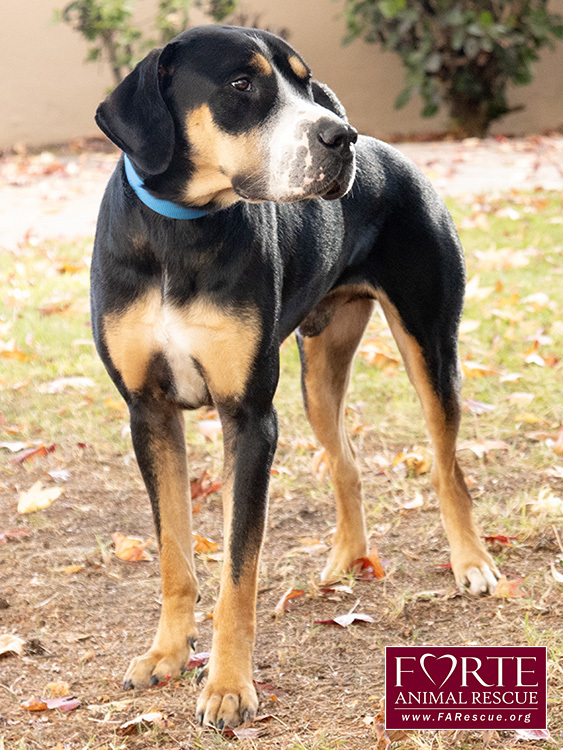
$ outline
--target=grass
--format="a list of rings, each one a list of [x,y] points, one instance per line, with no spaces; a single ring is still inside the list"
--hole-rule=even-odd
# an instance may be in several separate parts
[[[519,537],[513,547],[495,546],[493,551],[500,567],[517,576],[521,560],[530,561],[525,583],[526,596],[506,605],[514,625],[530,645],[547,645],[550,658],[551,735],[563,732],[561,712],[555,710],[563,690],[561,625],[543,615],[560,604],[563,587],[551,577],[549,561],[562,570],[563,553],[552,530],[563,528],[563,469],[563,460],[553,449],[563,417],[561,353],[563,349],[563,256],[562,197],[560,193],[521,193],[448,203],[466,250],[469,285],[460,342],[461,359],[469,375],[463,382],[464,414],[460,440],[482,450],[480,457],[467,447],[459,453],[475,499],[475,512],[484,533]],[[92,346],[87,309],[90,242],[71,245],[40,244],[3,257],[0,279],[0,441],[39,441],[57,446],[54,456],[61,466],[81,465],[73,460],[91,445],[101,467],[111,475],[111,461],[132,462],[126,410]],[[349,420],[364,468],[368,525],[373,541],[392,539],[408,527],[412,533],[403,546],[420,560],[426,546],[444,548],[434,495],[426,472],[422,475],[389,466],[400,451],[428,452],[428,441],[418,402],[401,363],[376,368],[359,355],[349,395]],[[298,387],[299,359],[293,338],[282,346],[282,373],[276,400],[280,421],[280,442],[274,465],[278,472],[272,479],[271,494],[280,511],[273,521],[280,524],[293,512],[291,502],[304,497],[328,519],[332,519],[332,499],[326,485],[302,479],[310,474],[313,436],[304,416]],[[391,624],[407,621],[417,609],[421,585],[407,578],[413,561],[397,554],[390,562],[383,614]],[[221,437],[209,442],[201,435],[197,413],[187,417],[187,432],[192,469],[204,467],[216,478],[221,468]],[[262,561],[262,585],[309,587],[311,568],[298,569],[284,549],[273,561]],[[282,747],[311,750],[348,750],[352,745],[326,730],[304,736],[291,728]],[[9,453],[2,451],[4,496],[12,498],[14,485],[25,490],[36,480],[37,461],[13,468]],[[406,750],[453,747],[449,735],[416,731],[398,745]],[[380,313],[375,313],[365,337],[386,342],[399,355]],[[219,570],[216,563],[201,560],[209,603],[216,594]],[[24,523],[43,533],[57,530],[47,514],[33,514]],[[105,564],[110,556],[109,535],[92,539],[94,554]],[[323,632],[308,611],[303,639],[320,640]],[[91,378],[64,386],[62,392],[48,394],[49,384],[63,377]],[[230,744],[216,736],[207,739],[193,736],[194,747],[226,747]],[[482,748],[482,737],[473,732],[457,747]],[[423,507],[405,512],[404,503],[420,492]],[[1,750],[31,750],[37,743],[10,745],[0,738]],[[374,647],[380,650],[389,640],[382,634],[373,636]],[[284,645],[290,664],[300,664],[301,657]],[[332,521],[326,521],[320,541],[328,541]],[[414,642],[422,621],[412,626]],[[499,441],[496,446],[483,446],[484,441]],[[173,746],[159,735],[163,747]],[[351,631],[346,638],[364,637]],[[122,747],[134,747],[127,738]]]

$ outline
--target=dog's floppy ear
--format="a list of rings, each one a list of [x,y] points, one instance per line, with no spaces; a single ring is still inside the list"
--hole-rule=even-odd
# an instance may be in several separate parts
[[[174,147],[174,123],[170,112],[162,96],[160,81],[160,71],[162,70],[164,51],[159,49],[151,51],[98,107],[95,118],[99,128],[145,172],[154,175],[164,172],[170,163]]]
[[[313,96],[315,103],[316,103],[337,115],[347,123],[348,123],[347,115],[344,107],[332,90],[325,84],[313,79],[312,84]]]

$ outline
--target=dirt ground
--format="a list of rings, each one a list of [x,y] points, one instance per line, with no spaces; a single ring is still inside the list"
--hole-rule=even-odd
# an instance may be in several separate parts
[[[97,455],[92,447],[76,448],[65,496],[40,515],[30,516],[30,536],[7,543],[0,558],[2,631],[18,633],[26,641],[24,658],[8,657],[1,661],[0,696],[0,732],[7,748],[63,750],[125,747],[212,748],[241,743],[195,725],[194,712],[198,689],[193,671],[167,685],[126,694],[120,684],[129,659],[148,647],[159,617],[159,561],[130,563],[118,560],[108,549],[111,529],[154,539],[149,507],[138,471],[130,456]],[[273,480],[271,511],[260,579],[255,680],[275,686],[278,696],[262,691],[260,713],[273,716],[257,726],[261,735],[242,744],[258,748],[364,749],[376,746],[374,719],[383,693],[384,645],[530,645],[531,638],[522,622],[536,623],[544,631],[560,628],[559,595],[551,586],[538,602],[532,591],[523,599],[474,598],[456,591],[447,563],[448,554],[436,504],[427,479],[417,480],[425,501],[423,513],[377,507],[378,521],[372,538],[387,569],[384,580],[352,583],[353,592],[321,596],[316,581],[326,550],[325,543],[334,520],[328,484],[319,487],[307,474],[298,476],[290,494]],[[553,528],[502,554],[502,573],[524,577],[545,566],[560,549]],[[13,496],[21,482],[28,483],[58,465],[55,453],[3,478],[0,499],[0,529],[14,527]],[[45,693],[46,684],[63,680],[82,704],[76,711],[32,714],[19,706],[25,699]],[[492,492],[506,496],[534,481],[497,462],[493,476],[478,487],[477,496]],[[221,543],[220,494],[209,495],[194,519],[197,532]],[[198,554],[197,566],[202,586],[201,613],[211,613],[218,588],[219,563]],[[161,711],[169,727],[124,738],[116,733],[123,722],[150,711]],[[376,509],[375,498],[391,486],[394,477],[369,470],[364,463],[369,518]],[[349,610],[358,600],[357,611],[371,615],[376,622],[343,628],[313,624]],[[273,618],[274,606],[288,586],[302,587],[306,593],[289,612]],[[201,623],[198,650],[210,650],[211,620]],[[558,700],[549,720],[552,727],[563,725],[563,707]],[[362,450],[369,456],[382,451],[375,438],[367,437]],[[205,468],[205,455],[192,458],[192,470],[196,475]],[[510,747],[510,733],[502,733],[492,747]],[[77,564],[82,566],[78,572],[66,572]],[[283,466],[283,442],[278,464]]]

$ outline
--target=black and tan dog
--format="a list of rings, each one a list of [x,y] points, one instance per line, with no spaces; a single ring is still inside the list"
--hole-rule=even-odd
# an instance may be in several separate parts
[[[197,632],[193,613],[199,589],[194,568],[183,411],[215,403],[223,426],[225,459],[223,493],[225,561],[214,619],[214,634],[207,682],[197,705],[198,719],[223,728],[253,717],[258,706],[252,671],[258,563],[267,514],[269,474],[277,438],[276,415],[272,403],[278,380],[280,343],[296,329],[303,370],[303,393],[309,419],[328,456],[337,505],[337,530],[323,578],[343,573],[368,550],[360,476],[344,424],[344,401],[351,364],[376,300],[381,304],[420,399],[435,450],[433,477],[439,498],[456,580],[477,594],[493,590],[498,574],[472,523],[471,502],[455,453],[460,412],[457,336],[464,291],[464,265],[459,240],[448,212],[424,176],[393,148],[368,137],[358,138],[338,100],[327,87],[312,80],[308,67],[292,48],[272,34],[251,29],[215,26],[189,29],[161,50],[152,51],[98,108],[97,123],[125,153],[107,186],[99,217],[92,268],[92,320],[98,352],[128,406],[135,453],[150,496],[159,542],[163,598],[160,622],[151,649],[131,662],[124,679],[126,687],[142,687],[178,674],[188,660]]]

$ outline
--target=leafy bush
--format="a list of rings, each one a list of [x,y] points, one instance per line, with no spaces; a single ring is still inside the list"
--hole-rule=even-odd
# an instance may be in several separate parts
[[[529,84],[532,79],[532,65],[538,58],[538,50],[546,45],[552,47],[555,39],[563,39],[563,20],[560,14],[549,13],[546,0],[346,0],[346,17],[349,30],[348,41],[356,37],[362,37],[398,54],[406,68],[406,86],[396,100],[396,108],[404,106],[415,92],[424,100],[423,116],[434,116],[442,106],[447,107],[455,130],[461,135],[484,136],[492,122],[523,106],[509,106],[506,89],[509,82],[519,85]]]
[[[64,22],[83,35],[91,45],[86,59],[92,61],[105,58],[110,65],[115,85],[121,82],[148,49],[164,44],[189,26],[189,12],[192,5],[192,0],[159,0],[154,22],[157,38],[145,37],[141,29],[133,24],[133,13],[135,0],[74,0],[56,13],[56,19]],[[213,20],[219,22],[235,10],[238,0],[193,0],[193,6],[203,9]]]

